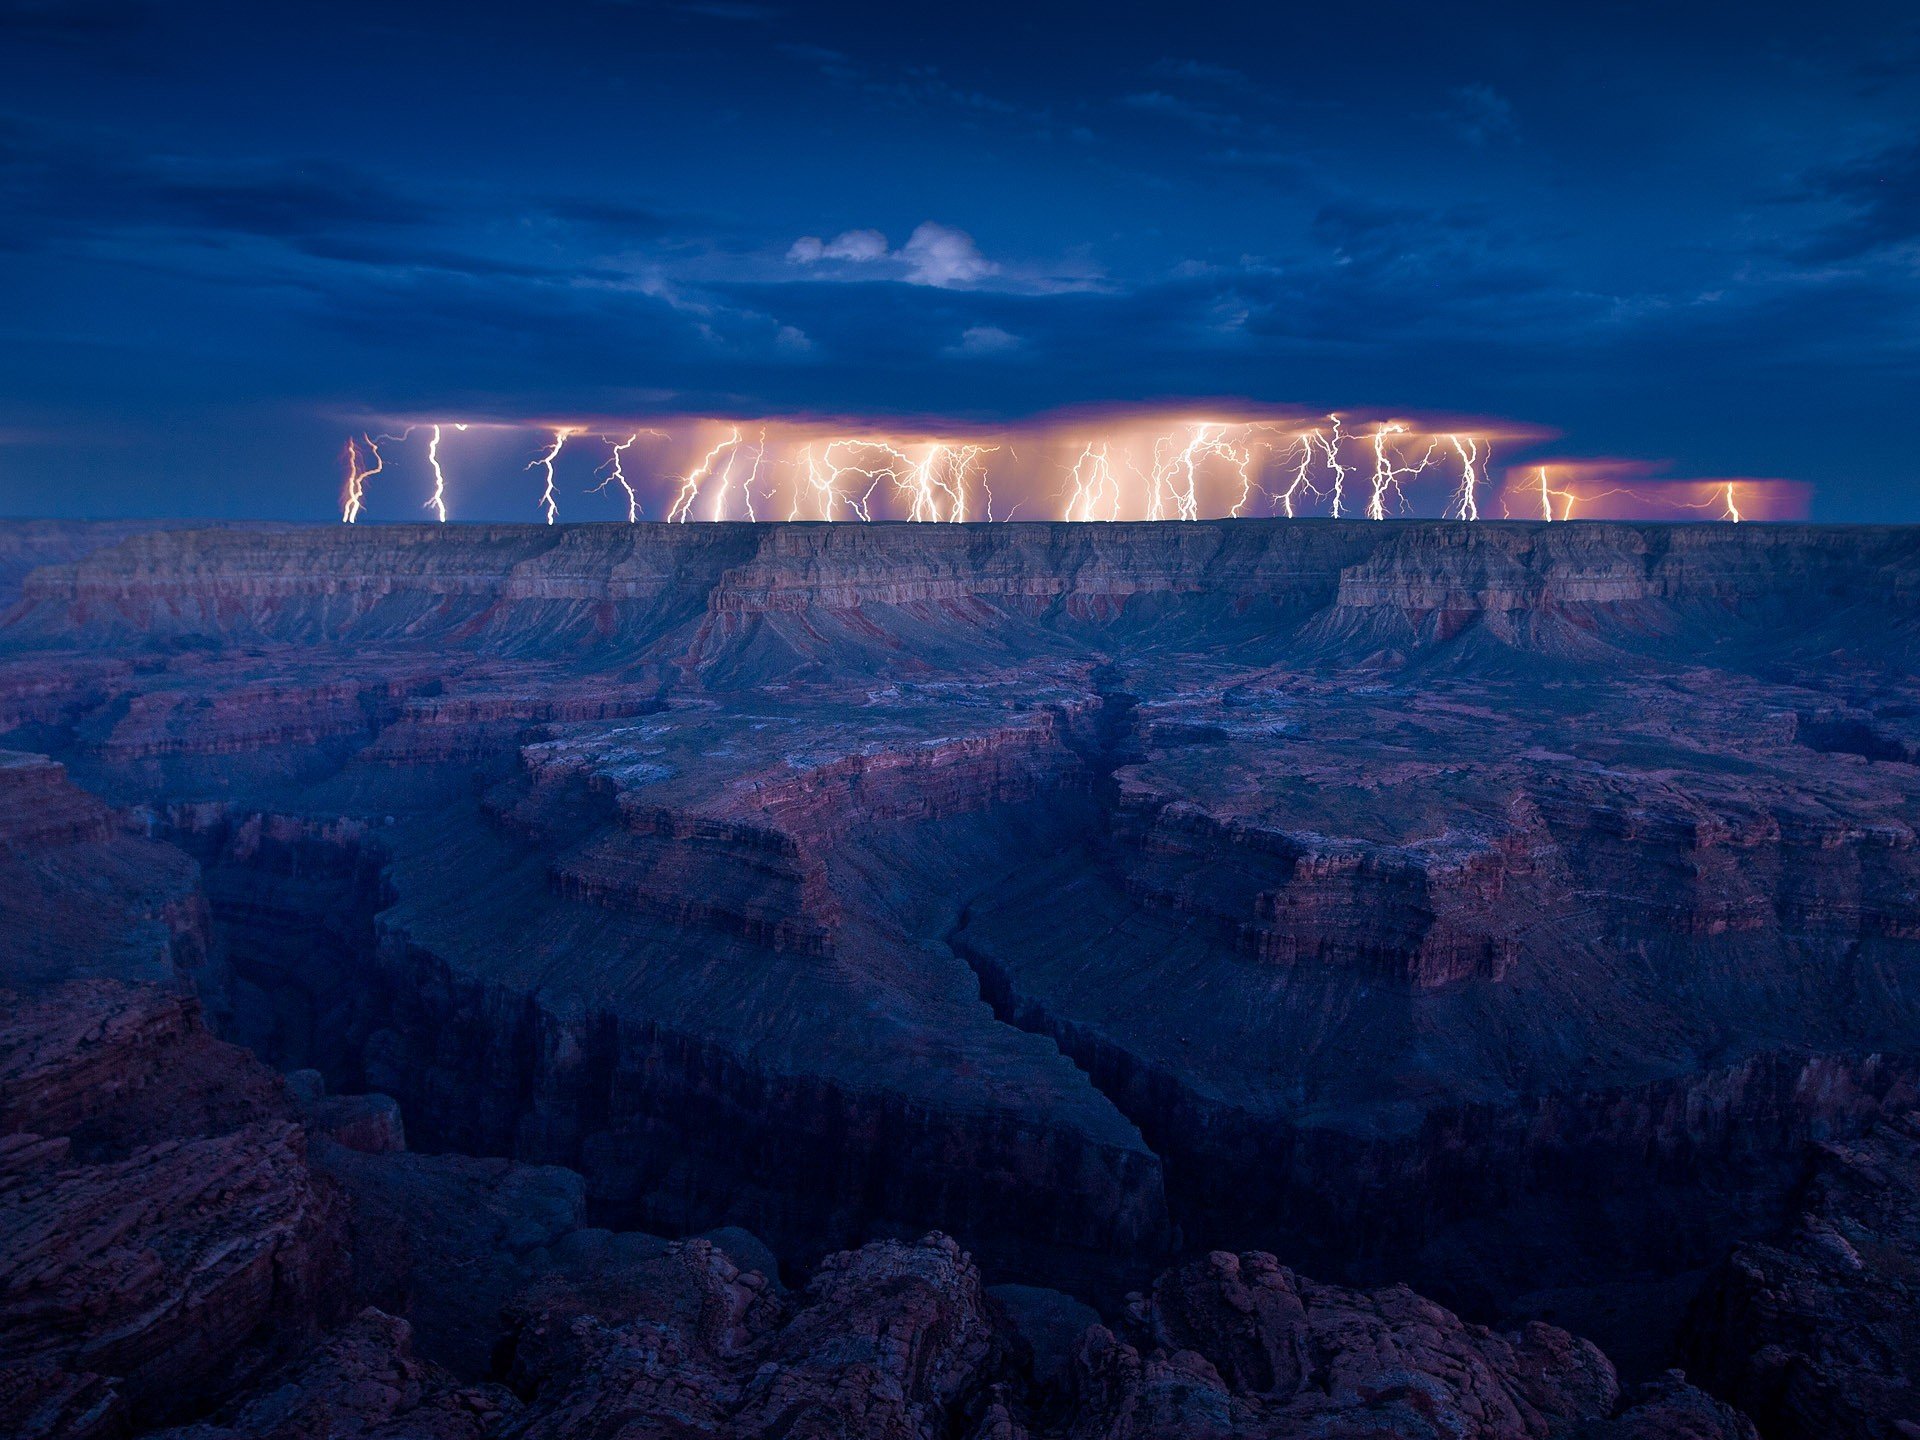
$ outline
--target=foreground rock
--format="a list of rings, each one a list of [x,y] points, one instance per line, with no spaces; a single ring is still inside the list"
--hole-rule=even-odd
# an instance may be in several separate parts
[[[386,1437],[390,1440],[483,1440],[519,1409],[513,1397],[500,1386],[462,1385],[437,1367],[414,1358],[407,1323],[369,1307],[264,1387],[231,1405],[210,1421],[158,1433],[154,1440],[356,1440],[360,1437]]]
[[[113,1425],[167,1416],[250,1377],[309,1338],[338,1306],[346,1260],[344,1227],[336,1193],[307,1168],[305,1137],[280,1086],[249,1055],[206,1034],[193,1001],[156,987],[88,980],[54,988],[34,1001],[0,993],[0,1364],[0,1406],[21,1433],[111,1432]]]
[[[1142,1338],[1133,1344],[1098,1326],[1081,1341],[1076,1402],[1067,1427],[1074,1440],[1123,1440],[1151,1436],[1471,1437],[1475,1440],[1581,1435],[1694,1435],[1700,1440],[1739,1440],[1752,1432],[1739,1417],[1675,1380],[1655,1396],[1633,1396],[1619,1415],[1620,1391],[1613,1367],[1595,1346],[1542,1323],[1505,1335],[1463,1323],[1453,1314],[1404,1288],[1359,1292],[1317,1284],[1281,1267],[1270,1255],[1217,1253],[1162,1276],[1150,1300],[1138,1303],[1130,1317]]]
[[[191,1000],[159,987],[86,980],[10,1003],[0,1039],[0,1429],[23,1437],[165,1435],[168,1440],[402,1440],[559,1440],[696,1434],[938,1440],[958,1434],[1116,1440],[1148,1435],[1549,1437],[1591,1435],[1741,1440],[1741,1422],[1676,1379],[1623,1405],[1613,1367],[1593,1345],[1543,1323],[1502,1336],[1401,1288],[1364,1292],[1308,1282],[1264,1254],[1216,1254],[1167,1274],[1110,1329],[1068,1298],[1017,1286],[994,1299],[973,1260],[947,1235],[875,1243],[826,1257],[798,1294],[783,1288],[759,1242],[739,1231],[677,1242],[583,1228],[584,1184],[575,1172],[492,1159],[408,1154],[390,1102],[325,1096],[310,1075],[287,1087],[243,1052],[209,1037]]]
[[[1798,1219],[1778,1243],[1742,1245],[1721,1269],[1694,1319],[1693,1344],[1702,1378],[1761,1422],[1770,1440],[1883,1440],[1920,1435],[1920,1198],[1920,1112],[1891,1117],[1860,1141],[1819,1146]]]

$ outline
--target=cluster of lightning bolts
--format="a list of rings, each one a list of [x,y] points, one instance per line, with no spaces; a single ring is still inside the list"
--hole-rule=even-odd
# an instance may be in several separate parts
[[[1460,433],[1415,434],[1405,422],[1387,421],[1355,434],[1337,414],[1307,429],[1266,422],[1181,421],[1147,438],[1086,440],[1072,456],[1053,500],[1067,521],[1197,520],[1203,508],[1203,478],[1226,489],[1226,515],[1236,519],[1255,511],[1292,518],[1313,513],[1378,520],[1410,512],[1408,485],[1434,468],[1454,475],[1442,518],[1478,521],[1489,486],[1492,446],[1487,437]],[[668,522],[784,519],[869,521],[888,514],[925,522],[1014,519],[1019,503],[996,516],[987,465],[1004,446],[971,441],[903,440],[868,434],[816,436],[770,448],[767,427],[731,424],[688,470],[664,477],[672,490],[665,517]],[[401,443],[423,430],[432,490],[422,507],[443,523],[449,514],[442,423],[421,423],[390,434],[363,433],[345,444],[342,521],[355,524],[365,515],[368,484],[386,468],[381,446]],[[1722,482],[1708,500],[1692,503],[1656,498],[1622,487],[1582,494],[1552,480],[1544,465],[1516,494],[1538,493],[1538,519],[1571,520],[1579,506],[1616,496],[1741,521],[1733,482]],[[618,489],[630,523],[644,518],[640,492],[627,469],[626,454],[644,435],[666,441],[667,431],[639,430],[596,437],[607,449],[588,494]],[[542,480],[535,506],[550,526],[559,520],[558,459],[584,427],[560,426],[525,468]],[[1501,518],[1517,518],[1504,492],[1500,497]]]

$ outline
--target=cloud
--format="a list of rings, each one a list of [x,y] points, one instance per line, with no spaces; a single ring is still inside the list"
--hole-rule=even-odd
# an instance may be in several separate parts
[[[999,267],[984,258],[970,235],[962,230],[926,220],[917,227],[899,253],[908,265],[907,279],[910,283],[943,287],[970,284],[996,272]]]
[[[803,236],[794,242],[787,253],[787,259],[792,263],[811,264],[832,260],[864,263],[886,258],[889,253],[888,241],[882,232],[872,229],[856,229],[843,232],[827,241],[815,236]]]
[[[963,333],[958,343],[946,349],[949,354],[966,357],[981,357],[1007,354],[1024,348],[1025,342],[1018,336],[998,326],[982,324],[969,327]]]
[[[791,263],[810,266],[833,261],[862,265],[888,260],[901,270],[900,278],[911,284],[943,287],[966,286],[997,272],[999,267],[984,257],[969,234],[961,230],[932,221],[922,222],[897,251],[891,250],[885,234],[875,229],[845,230],[828,241],[816,236],[803,236],[792,243],[785,258]]]

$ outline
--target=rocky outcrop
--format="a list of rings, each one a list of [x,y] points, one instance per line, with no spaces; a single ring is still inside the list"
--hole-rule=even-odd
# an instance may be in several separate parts
[[[1192,1436],[1474,1437],[1478,1440],[1517,1440],[1521,1437],[1684,1437],[1688,1440],[1752,1440],[1752,1426],[1675,1375],[1622,1397],[1613,1367],[1597,1348],[1543,1323],[1504,1335],[1473,1325],[1402,1287],[1366,1292],[1327,1286],[1298,1276],[1266,1254],[1216,1252],[1161,1276],[1150,1296],[1135,1296],[1117,1330],[1095,1325],[1079,1341],[1071,1398],[1059,1423],[1073,1440]]]
[[[106,841],[114,829],[108,809],[99,800],[67,782],[66,768],[44,756],[0,751],[0,852],[23,853],[47,847]]]
[[[1674,1370],[1629,1391],[1616,1415],[1588,1425],[1575,1432],[1584,1440],[1760,1440],[1751,1419],[1688,1383],[1683,1372]]]
[[[1544,1323],[1502,1336],[1400,1288],[1363,1293],[1304,1280],[1267,1255],[1218,1253],[1167,1273],[1108,1327],[1075,1301],[1019,1287],[989,1292],[974,1261],[948,1236],[872,1243],[823,1258],[800,1292],[786,1291],[759,1242],[738,1232],[674,1242],[583,1228],[585,1182],[571,1171],[453,1155],[409,1155],[391,1101],[326,1095],[310,1071],[284,1084],[205,1032],[193,1002],[161,988],[86,981],[7,1005],[0,1040],[0,1280],[0,1422],[21,1436],[311,1440],[344,1436],[471,1440],[700,1431],[746,1435],[852,1434],[922,1440],[959,1434],[1080,1440],[1183,1434],[1544,1437],[1585,1436],[1751,1440],[1739,1419],[1672,1377],[1622,1403],[1612,1367],[1594,1346]]]
[[[339,1230],[332,1200],[309,1176],[302,1133],[291,1124],[259,1123],[218,1136],[161,1141],[112,1162],[76,1166],[67,1140],[15,1134],[0,1141],[6,1188],[0,1195],[0,1223],[10,1238],[0,1274],[0,1360],[52,1360],[75,1372],[113,1376],[131,1404],[158,1412],[220,1381],[248,1341],[276,1327],[300,1329],[322,1310],[338,1272]]]
[[[225,980],[211,960],[210,920],[191,865],[178,851],[133,832],[100,799],[72,782],[66,767],[42,755],[0,750],[0,958],[0,984],[30,991],[87,975],[160,981],[193,976],[216,1003],[222,998]]]
[[[1152,1340],[1145,1350],[1099,1327],[1081,1341],[1074,1437],[1323,1434],[1448,1434],[1487,1440],[1568,1434],[1582,1420],[1610,1414],[1618,1397],[1613,1368],[1596,1348],[1542,1324],[1506,1337],[1464,1324],[1449,1312],[1403,1289],[1360,1294],[1304,1282],[1267,1255],[1218,1252],[1160,1278],[1150,1302],[1137,1303],[1132,1319]]]
[[[323,1340],[270,1383],[232,1404],[208,1421],[154,1433],[154,1440],[358,1440],[362,1437],[386,1437],[391,1440],[482,1440],[510,1422],[519,1408],[510,1392],[496,1385],[466,1385],[413,1355],[408,1323],[370,1308]]]
[[[1909,1112],[1889,1118],[1859,1141],[1819,1145],[1796,1220],[1777,1242],[1742,1245],[1717,1273],[1691,1319],[1690,1348],[1703,1381],[1756,1418],[1770,1440],[1810,1440],[1821,1437],[1885,1440],[1920,1433],[1920,1398],[1913,1381],[1920,1372],[1920,1316],[1915,1287],[1920,1281],[1920,1113]]]
[[[902,640],[891,613],[970,624],[1058,610],[1098,622],[1159,596],[1199,596],[1260,605],[1270,616],[1324,609],[1316,634],[1325,642],[1446,640],[1481,622],[1509,637],[1553,645],[1590,628],[1580,617],[1602,613],[1620,630],[1642,629],[1676,607],[1719,611],[1795,582],[1828,598],[1914,601],[1914,541],[1898,529],[1597,523],[1572,526],[1242,522],[1174,526],[1023,523],[988,527],[881,525],[722,527],[655,525],[360,527],[313,531],[257,529],[144,534],[26,575],[12,626],[25,633],[117,632],[308,640],[420,633],[502,647],[634,638],[664,626],[700,619],[694,651],[705,665],[726,665],[729,650],[804,658],[813,647],[787,616],[836,616],[815,638]]]
[[[306,1166],[306,1140],[279,1085],[251,1057],[206,1035],[193,1002],[153,987],[94,981],[69,984],[27,1003],[11,995],[0,1035],[0,1282],[0,1363],[17,1368],[7,1389],[21,1424],[99,1425],[115,1414],[150,1418],[176,1412],[248,1375],[313,1330],[337,1303],[346,1246],[336,1196]]]
[[[142,1143],[220,1133],[256,1120],[292,1120],[292,1108],[275,1079],[243,1051],[215,1040],[204,1028],[196,999],[172,989],[108,981],[74,981],[32,998],[0,990],[0,1132],[66,1137],[87,1156],[122,1156]]]

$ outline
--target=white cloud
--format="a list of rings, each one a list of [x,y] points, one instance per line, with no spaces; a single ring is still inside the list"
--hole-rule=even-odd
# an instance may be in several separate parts
[[[842,232],[829,240],[816,236],[803,236],[792,243],[785,258],[791,263],[810,265],[831,261],[865,264],[888,259],[904,267],[904,279],[909,283],[941,287],[965,285],[996,273],[1000,267],[983,257],[971,236],[962,230],[927,220],[918,226],[899,250],[891,250],[885,235],[876,229],[855,229]]]
[[[815,236],[805,236],[796,240],[787,252],[787,259],[793,263],[810,264],[831,260],[861,263],[887,258],[890,246],[885,235],[876,229],[856,229],[843,232],[827,241]]]
[[[960,356],[985,356],[1008,353],[1022,349],[1025,343],[1022,338],[997,326],[981,325],[966,328],[957,344],[948,347],[948,353]]]
[[[908,265],[907,279],[911,283],[943,287],[969,284],[997,271],[998,267],[983,257],[971,236],[964,231],[927,220],[917,227],[898,254]]]

